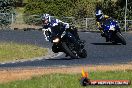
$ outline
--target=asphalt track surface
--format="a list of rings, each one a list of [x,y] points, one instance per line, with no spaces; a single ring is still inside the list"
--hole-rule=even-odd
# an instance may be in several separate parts
[[[114,45],[110,43],[106,43],[104,37],[103,39],[100,35],[100,33],[84,32],[79,32],[81,39],[86,40],[86,45],[85,47],[87,51],[88,56],[87,58],[79,59],[69,59],[69,57],[65,57],[65,55],[64,54],[58,57],[52,58],[53,59],[45,58],[41,60],[27,61],[23,62],[9,63],[2,63],[0,64],[0,68],[9,67],[42,67],[59,66],[68,66],[83,65],[87,65],[87,64],[91,65],[95,65],[106,64],[104,65],[111,64],[123,64],[128,63],[132,61],[132,33],[123,33],[124,37],[126,38],[127,44],[128,45],[124,45],[118,44],[119,45]],[[44,38],[43,33],[40,31],[15,31],[8,30],[4,31],[0,31],[0,41],[11,41],[19,43],[32,44],[43,47],[51,48],[52,44],[49,44],[51,43],[45,41]]]

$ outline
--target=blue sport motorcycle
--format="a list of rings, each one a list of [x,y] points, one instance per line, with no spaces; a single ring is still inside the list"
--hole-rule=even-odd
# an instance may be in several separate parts
[[[102,31],[104,35],[102,36],[105,37],[107,42],[112,42],[114,44],[123,43],[121,44],[126,45],[126,41],[121,33],[120,28],[117,21],[116,21],[112,19],[108,19],[104,21],[101,26],[103,29],[103,31]]]

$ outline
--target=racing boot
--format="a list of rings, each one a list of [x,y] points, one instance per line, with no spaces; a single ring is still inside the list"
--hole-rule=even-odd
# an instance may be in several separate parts
[[[106,33],[103,32],[102,34],[101,32],[101,36],[106,38],[106,42],[109,42],[109,39]]]
[[[102,38],[103,37],[107,37],[105,35],[105,33],[101,33]]]
[[[111,39],[109,35],[108,37],[106,34],[106,42],[112,41],[109,39]]]
[[[106,42],[109,42],[109,38],[107,36],[106,38]]]

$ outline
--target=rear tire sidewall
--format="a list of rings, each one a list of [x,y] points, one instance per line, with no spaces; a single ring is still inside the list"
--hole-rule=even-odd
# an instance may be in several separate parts
[[[80,52],[79,57],[84,58],[88,57],[87,56],[87,51],[84,49],[82,49],[81,54]]]
[[[120,43],[123,43],[121,44],[126,45],[126,41],[123,37],[121,33],[117,32],[116,35]]]

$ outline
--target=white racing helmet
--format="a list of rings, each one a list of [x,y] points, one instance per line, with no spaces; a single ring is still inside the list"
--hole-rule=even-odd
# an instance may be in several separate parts
[[[101,20],[103,18],[103,14],[102,10],[97,10],[95,15],[96,17],[96,19]]]
[[[43,14],[42,16],[42,20],[47,20],[48,19],[49,20],[50,15],[46,13],[47,14]]]

